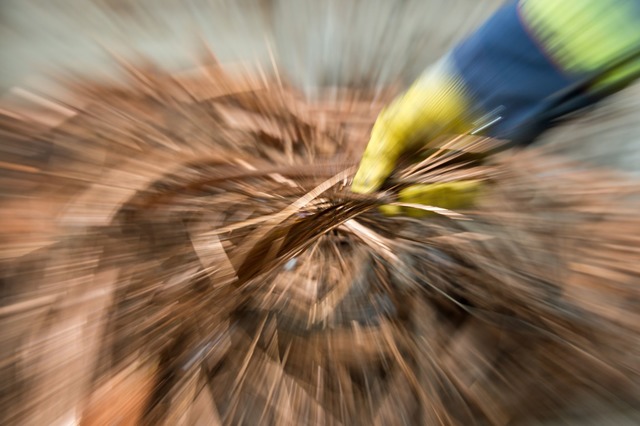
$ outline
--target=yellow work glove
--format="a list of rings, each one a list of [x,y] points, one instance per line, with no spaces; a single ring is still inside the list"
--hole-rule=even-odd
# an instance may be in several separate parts
[[[424,74],[405,92],[380,113],[372,130],[370,139],[353,182],[352,190],[357,193],[371,193],[378,189],[393,170],[401,154],[410,149],[417,148],[420,142],[424,142],[445,134],[459,134],[471,131],[467,114],[468,104],[464,96],[461,83],[448,73],[446,61],[433,67]]]
[[[402,95],[381,112],[372,130],[371,137],[353,181],[352,190],[357,193],[370,193],[376,191],[393,171],[400,156],[407,151],[418,148],[420,144],[445,134],[461,134],[471,131],[471,119],[462,84],[449,73],[446,62],[441,62],[426,72]],[[399,203],[426,205],[448,209],[468,208],[479,191],[479,182],[472,181],[426,185],[416,185],[403,189],[399,194]],[[429,213],[425,210],[389,205],[381,208],[382,212],[389,215],[398,214],[407,214],[413,216],[423,216]]]

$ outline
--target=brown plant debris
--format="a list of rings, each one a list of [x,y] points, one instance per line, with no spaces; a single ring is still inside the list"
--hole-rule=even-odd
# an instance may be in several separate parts
[[[133,83],[125,87],[75,83],[75,99],[47,114],[39,112],[53,101],[3,110],[1,180],[2,343],[1,412],[11,424],[54,424],[65,420],[85,424],[353,424],[509,424],[545,417],[584,394],[631,405],[638,382],[640,351],[640,224],[637,187],[608,171],[598,171],[535,151],[480,157],[499,142],[479,138],[448,139],[431,148],[426,160],[400,170],[379,196],[357,196],[348,187],[374,117],[391,94],[348,88],[310,104],[293,89],[270,80],[226,71],[216,64],[174,77],[126,65]],[[381,216],[376,206],[393,201],[398,189],[410,183],[440,182],[472,178],[486,181],[484,195],[475,209],[457,212],[442,211],[423,219]]]

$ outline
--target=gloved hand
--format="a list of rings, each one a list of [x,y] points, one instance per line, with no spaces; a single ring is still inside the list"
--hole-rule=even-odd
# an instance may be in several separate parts
[[[461,84],[448,71],[447,62],[441,62],[426,72],[405,92],[380,113],[372,130],[371,136],[352,185],[352,190],[357,193],[371,193],[378,189],[393,170],[401,154],[412,148],[417,148],[419,144],[444,134],[459,134],[471,130],[467,110],[467,104]]]
[[[470,123],[471,118],[462,87],[447,71],[446,62],[442,62],[429,70],[411,86],[409,90],[381,112],[372,130],[371,137],[353,182],[352,191],[359,193],[370,193],[378,189],[393,170],[401,154],[408,150],[418,148],[419,144],[441,135],[465,133],[472,129]],[[423,184],[412,186],[399,191],[399,203],[426,205],[449,209],[457,209],[470,207],[480,188],[480,181],[464,181],[427,185]],[[391,215],[404,214],[416,217],[430,215],[429,211],[408,207],[387,205],[380,208],[384,214]]]

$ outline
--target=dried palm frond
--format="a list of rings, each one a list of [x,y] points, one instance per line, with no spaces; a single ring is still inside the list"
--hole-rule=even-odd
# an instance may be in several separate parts
[[[69,419],[89,424],[115,422],[169,424],[503,424],[545,417],[584,392],[606,398],[632,397],[637,390],[640,353],[639,243],[638,188],[610,172],[589,170],[539,151],[492,155],[500,141],[468,137],[448,138],[432,145],[419,164],[402,166],[379,196],[353,195],[348,188],[371,124],[388,96],[352,90],[312,105],[283,83],[231,74],[217,64],[201,68],[200,73],[172,76],[127,66],[135,83],[127,87],[77,83],[75,105],[61,107],[64,120],[52,128],[28,112],[5,114],[2,125],[9,146],[35,150],[30,157],[21,152],[3,162],[1,184],[16,191],[6,194],[2,212],[10,219],[2,233],[3,291],[2,320],[3,382],[2,412],[11,423],[34,424]],[[438,214],[425,219],[381,216],[376,207],[394,201],[398,190],[410,184],[470,179],[485,181],[484,195],[473,210],[451,212],[426,206]]]

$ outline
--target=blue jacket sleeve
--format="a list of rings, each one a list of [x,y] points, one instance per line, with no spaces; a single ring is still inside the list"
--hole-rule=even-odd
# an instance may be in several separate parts
[[[488,117],[484,121],[493,123],[482,132],[490,136],[508,139],[525,144],[530,142],[553,123],[557,118],[598,101],[603,96],[590,89],[590,79],[604,68],[602,64],[595,70],[576,70],[565,67],[561,56],[554,57],[554,47],[564,40],[560,37],[542,36],[553,32],[536,31],[539,27],[552,24],[564,17],[557,18],[559,13],[565,13],[568,23],[585,24],[577,20],[571,20],[571,13],[577,14],[583,8],[591,6],[589,1],[563,0],[573,4],[546,19],[539,19],[532,23],[521,10],[523,1],[510,3],[501,9],[470,37],[458,45],[451,53],[451,61],[457,75],[463,82],[476,117]],[[623,18],[636,24],[640,35],[640,13],[635,16],[627,16]],[[615,0],[601,0],[599,1],[616,3]],[[612,32],[617,28],[603,28]],[[589,55],[587,47],[585,55]]]

